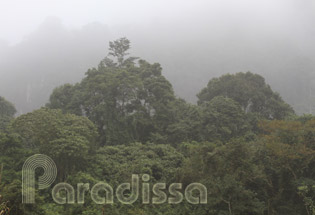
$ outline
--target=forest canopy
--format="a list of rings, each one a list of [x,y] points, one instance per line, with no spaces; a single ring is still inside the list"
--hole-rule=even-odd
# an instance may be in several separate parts
[[[297,116],[291,107],[267,84],[262,76],[249,72],[229,74],[209,80],[208,85],[198,93],[198,104],[192,104],[176,96],[170,82],[163,76],[161,65],[157,63],[152,64],[138,57],[129,56],[130,41],[124,37],[109,43],[109,53],[96,68],[89,69],[83,79],[77,84],[65,84],[54,89],[46,106],[23,115],[15,116],[15,107],[0,96],[0,197],[0,215],[45,214],[63,215],[68,214],[126,214],[130,215],[149,214],[155,215],[164,214],[170,215],[181,214],[212,215],[278,215],[315,214],[315,117],[309,115]],[[204,184],[208,191],[208,204],[195,205],[185,201],[180,204],[143,205],[139,199],[132,206],[115,203],[111,205],[97,205],[88,197],[83,205],[59,205],[54,203],[48,190],[36,192],[36,205],[22,205],[21,200],[21,168],[25,160],[30,156],[39,153],[48,155],[57,163],[58,175],[56,183],[65,181],[72,184],[85,183],[107,182],[115,186],[129,180],[132,174],[150,174],[152,183],[183,183],[183,191],[190,183],[197,182]]]

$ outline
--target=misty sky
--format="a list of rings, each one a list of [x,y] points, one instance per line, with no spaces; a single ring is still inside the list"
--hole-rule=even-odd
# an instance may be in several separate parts
[[[191,102],[196,102],[196,95],[207,83],[212,78],[223,74],[249,71],[262,75],[275,91],[279,92],[287,102],[293,106],[299,113],[315,113],[315,0],[0,0],[0,95],[13,102],[20,113],[28,112],[45,104],[54,88],[65,83],[75,83],[81,80],[88,68],[95,66],[107,53],[108,42],[126,36],[131,42],[131,54],[152,62],[159,62],[162,66],[164,75],[172,84],[177,95]]]
[[[47,17],[56,17],[60,18],[63,24],[70,28],[77,28],[92,22],[99,22],[110,26],[115,25],[133,24],[136,25],[148,25],[154,23],[169,25],[181,23],[192,24],[202,27],[206,27],[215,29],[229,25],[241,25],[249,32],[257,26],[266,30],[276,31],[291,32],[293,38],[297,33],[301,38],[314,28],[314,18],[315,0],[81,0],[0,0],[0,38],[12,44],[18,43],[29,34],[35,30]]]

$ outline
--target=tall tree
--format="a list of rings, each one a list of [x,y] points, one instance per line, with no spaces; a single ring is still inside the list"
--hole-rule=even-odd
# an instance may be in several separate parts
[[[232,138],[243,136],[249,129],[248,121],[246,121],[246,117],[239,104],[232,99],[220,96],[218,96],[207,102],[206,102],[201,105],[202,113],[202,135],[206,141],[210,141],[219,140],[226,141]]]
[[[232,141],[224,145],[219,143],[197,142],[185,143],[180,147],[181,151],[187,158],[179,172],[179,179],[185,186],[193,181],[202,183],[208,188],[208,204],[201,207],[193,207],[189,205],[186,207],[184,212],[188,214],[197,214],[218,215],[216,214],[237,215],[249,214],[256,215],[264,215],[265,203],[257,194],[261,192],[260,186],[264,183],[265,177],[261,168],[257,163],[255,157],[258,150],[252,144],[247,142],[240,138]]]
[[[85,117],[73,115],[74,114],[64,114],[59,110],[54,110],[43,108],[21,116],[20,116],[13,121],[12,126],[13,131],[19,134],[22,138],[24,147],[31,149],[35,152],[45,154],[53,158],[60,170],[60,177],[63,177],[76,169],[79,170],[83,168],[89,152],[91,152],[95,146],[95,140],[97,137],[97,133],[96,128],[92,122]]]
[[[47,106],[51,108],[59,108],[66,112],[68,112],[86,116],[97,125],[103,144],[120,144],[137,141],[145,142],[163,136],[169,123],[173,120],[172,111],[172,103],[175,99],[174,93],[171,85],[161,73],[162,69],[158,63],[150,64],[143,60],[138,60],[137,65],[133,62],[136,58],[124,58],[129,47],[129,40],[123,38],[110,43],[110,55],[117,57],[117,62],[111,61],[107,58],[99,63],[98,68],[89,69],[84,79],[78,84],[74,86],[69,85],[65,85],[54,90],[50,98],[50,102]]]
[[[214,78],[210,80],[206,88],[202,89],[200,93],[197,95],[198,99],[198,104],[200,105],[212,99],[217,96],[221,96],[228,97],[234,100],[240,104],[243,110],[247,113],[255,113],[262,117],[266,119],[283,119],[295,113],[293,110],[287,103],[285,103],[282,99],[278,93],[273,92],[269,85],[266,84],[264,78],[258,74],[254,74],[250,72],[245,73],[241,73],[231,74],[224,75],[218,78]]]
[[[261,130],[261,136],[259,141],[262,146],[260,154],[257,158],[263,163],[264,168],[268,181],[267,185],[264,189],[267,194],[268,210],[270,214],[311,214],[309,206],[310,200],[314,205],[315,199],[314,191],[315,185],[314,179],[315,171],[314,165],[315,161],[315,120],[310,118],[306,120],[304,116],[303,119],[287,121],[276,120],[270,121],[264,121],[260,122],[259,126]]]
[[[127,52],[130,48],[130,42],[127,38],[123,37],[114,41],[110,41],[109,44],[109,52],[107,58],[106,56],[102,62],[101,60],[101,63],[109,67],[121,67],[126,66],[129,64],[133,64],[134,62],[134,60],[138,59],[135,57],[128,57],[126,60],[125,58],[130,54]],[[108,57],[114,57],[114,60],[110,58]]]

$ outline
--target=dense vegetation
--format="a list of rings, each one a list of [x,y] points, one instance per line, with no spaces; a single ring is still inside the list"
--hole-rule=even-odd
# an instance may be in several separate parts
[[[84,79],[75,85],[67,84],[54,89],[47,106],[14,119],[15,107],[0,96],[0,215],[43,214],[53,215],[74,214],[90,215],[99,214],[145,214],[183,215],[187,214],[210,215],[278,215],[315,214],[315,118],[311,116],[297,116],[289,105],[266,84],[263,77],[249,72],[245,73],[229,74],[210,80],[207,86],[198,95],[198,104],[194,105],[176,97],[170,83],[162,74],[161,66],[157,63],[151,64],[141,59],[127,56],[131,44],[125,37],[110,43],[110,53],[97,67],[88,70]],[[132,205],[123,205],[116,202],[112,205],[97,205],[88,197],[85,204],[65,205],[58,205],[54,203],[47,189],[36,194],[36,205],[21,205],[21,172],[22,166],[27,157],[37,153],[49,155],[56,163],[58,167],[57,182],[64,182],[75,184],[81,182],[94,184],[102,180],[114,186],[130,180],[132,174],[149,174],[152,182],[181,183],[185,186],[193,182],[200,182],[208,187],[208,205],[194,205],[185,201],[180,204],[143,205],[140,200]]]

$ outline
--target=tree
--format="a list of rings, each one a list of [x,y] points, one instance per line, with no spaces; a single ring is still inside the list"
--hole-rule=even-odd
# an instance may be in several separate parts
[[[217,96],[222,96],[230,98],[234,100],[240,104],[242,108],[245,113],[254,113],[266,119],[283,119],[289,116],[294,114],[293,109],[286,103],[282,99],[278,93],[273,92],[269,85],[266,84],[264,78],[259,75],[248,72],[246,73],[237,73],[233,75],[230,74],[224,75],[218,78],[214,78],[209,81],[207,87],[201,90],[201,92],[197,95],[198,99],[198,104],[200,105],[212,99]]]
[[[176,99],[173,104],[172,113],[173,119],[174,117],[174,122],[168,125],[167,130],[167,142],[173,145],[177,146],[183,142],[200,141],[204,140],[204,136],[202,134],[204,130],[204,126],[202,123],[204,119],[203,111],[202,111],[201,107],[185,102],[183,99]]]
[[[135,57],[130,57],[126,59],[125,58],[125,57],[130,54],[126,52],[130,49],[130,41],[126,38],[124,37],[117,40],[109,42],[109,51],[108,56],[110,56],[116,58],[116,62],[108,57],[104,57],[106,58],[100,63],[108,67],[121,67],[126,66],[130,64],[134,64],[134,60],[138,59]]]
[[[81,91],[78,89],[79,85],[78,84],[74,85],[69,84],[65,84],[63,85],[58,87],[54,89],[52,94],[50,96],[50,103],[46,105],[46,106],[50,108],[54,108],[63,107],[63,112],[65,113],[69,112],[77,115],[81,115],[82,113],[81,107],[80,104],[80,95],[76,95]]]
[[[162,69],[158,63],[150,64],[143,60],[139,60],[137,65],[128,63],[124,58],[129,47],[129,41],[123,38],[110,43],[110,55],[118,57],[118,64],[114,63],[110,65],[103,61],[99,64],[98,68],[89,69],[84,79],[78,84],[74,86],[69,85],[65,85],[54,90],[50,98],[50,103],[46,105],[51,108],[58,108],[66,112],[87,116],[98,128],[102,143],[111,145],[128,143],[137,141],[146,142],[164,136],[168,125],[173,121],[172,110],[172,102],[176,99],[171,85],[161,73]],[[135,59],[127,58],[129,63]]]
[[[264,170],[266,173],[268,184],[267,182],[265,189],[267,194],[268,210],[270,214],[276,213],[281,214],[295,214],[299,211],[300,214],[305,214],[309,209],[309,200],[313,201],[315,200],[315,196],[313,192],[302,192],[315,185],[314,175],[315,173],[314,165],[315,161],[315,146],[314,142],[315,138],[315,120],[311,118],[306,118],[304,117],[301,119],[286,121],[277,120],[269,121],[262,121],[259,125],[261,132],[259,143],[261,144],[261,153],[256,157],[263,162]],[[304,205],[303,201],[307,200]],[[307,199],[305,195],[309,195]]]
[[[249,129],[249,126],[246,120],[246,117],[239,104],[233,100],[229,98],[219,96],[214,98],[208,102],[206,102],[201,105],[203,119],[202,117],[202,131],[203,129],[202,135],[204,136],[204,140],[210,141],[219,140],[226,141],[232,138],[243,136]]]
[[[182,165],[183,157],[175,148],[169,145],[163,144],[148,143],[144,144],[138,143],[133,143],[131,144],[112,146],[106,146],[102,147],[97,151],[96,155],[92,157],[90,161],[91,165],[90,168],[92,175],[97,178],[108,181],[113,184],[118,184],[130,180],[131,174],[149,174],[151,177],[151,182],[155,182],[159,181],[169,183],[175,180],[177,169]]]
[[[4,98],[0,96],[0,130],[4,130],[7,126],[9,122],[13,119],[16,112],[14,105],[9,102]]]
[[[193,181],[204,184],[208,189],[208,204],[201,207],[195,207],[190,205],[186,206],[185,211],[188,214],[198,214],[217,215],[215,214],[238,215],[247,214],[260,215],[264,214],[265,206],[263,199],[259,196],[261,184],[264,184],[265,177],[261,168],[255,157],[258,150],[252,144],[247,142],[240,138],[229,142],[225,144],[205,142],[194,142],[182,144],[180,148],[186,159],[178,175],[180,180],[185,186]],[[197,210],[197,213],[193,213]]]
[[[74,114],[63,114],[61,110],[53,110],[45,108],[40,109],[20,116],[13,121],[12,126],[13,131],[19,134],[22,138],[23,144],[25,148],[30,148],[35,152],[45,154],[51,157],[56,163],[59,168],[60,177],[63,178],[68,174],[76,170],[79,170],[83,168],[89,152],[95,149],[95,140],[97,137],[97,133],[96,128],[92,122],[85,117],[73,115]]]
[[[250,134],[251,127],[244,112],[242,110],[239,104],[230,98],[219,96],[214,98],[210,101],[206,102],[199,106],[188,104],[182,100],[176,100],[174,106],[174,116],[175,122],[169,125],[167,131],[167,136],[168,142],[178,146],[181,142],[199,141],[219,141],[226,142],[230,139],[243,136],[246,134]]]

